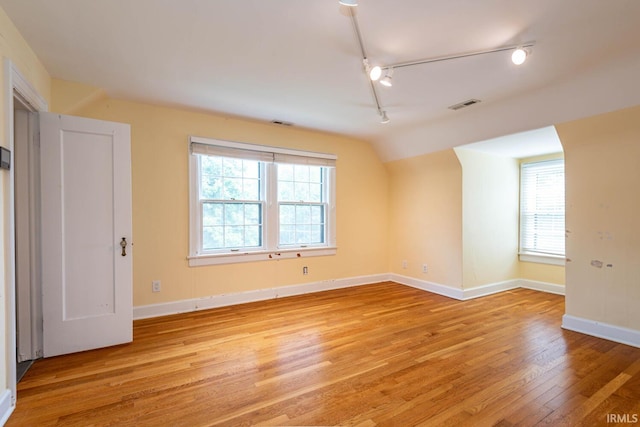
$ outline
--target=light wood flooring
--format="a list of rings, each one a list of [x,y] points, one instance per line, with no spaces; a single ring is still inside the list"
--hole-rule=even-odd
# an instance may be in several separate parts
[[[633,420],[633,415],[640,416],[640,349],[560,329],[565,299],[561,296],[521,289],[463,302],[392,283],[383,283],[166,317],[136,321],[131,344],[37,361],[19,385],[17,407],[7,426],[73,425],[78,426],[192,426],[297,425],[404,426],[561,425],[612,426],[608,421]]]

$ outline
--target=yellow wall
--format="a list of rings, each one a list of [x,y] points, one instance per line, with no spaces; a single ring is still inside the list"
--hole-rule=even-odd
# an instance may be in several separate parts
[[[390,252],[389,262],[390,272],[455,288],[462,288],[462,169],[453,149],[440,152],[387,163],[389,174],[390,238],[389,242]],[[428,273],[422,273],[422,263],[428,264]],[[402,260],[407,260],[407,269],[402,267]]]
[[[560,265],[556,265],[519,261],[519,272],[518,274],[519,278],[529,280],[561,285],[565,285],[565,267]]]
[[[9,288],[14,286],[10,276],[11,262],[8,245],[9,239],[8,233],[13,231],[7,228],[10,202],[9,171],[0,171],[0,195],[3,207],[0,211],[0,223],[4,225],[0,230],[0,280],[2,284],[0,288],[0,330],[2,334],[0,341],[0,391],[11,387],[7,379],[8,365],[11,360],[15,360],[15,348],[11,348],[7,344],[13,331],[7,330],[9,308],[7,307],[10,302],[7,297]],[[0,9],[0,55],[3,59],[8,58],[17,67],[21,74],[39,93],[45,100],[50,101],[50,77],[44,67],[10,20],[1,7]],[[7,78],[3,63],[0,69],[0,80],[3,84],[0,88],[0,141],[3,146],[8,147],[8,125],[5,118],[7,101],[14,95],[5,91],[5,82]]]
[[[632,329],[640,331],[640,226],[638,222],[640,207],[640,107],[636,107],[563,124],[556,127],[564,148],[566,177],[566,227],[568,231],[566,252],[570,261],[566,266],[566,313],[573,316]],[[592,261],[601,261],[604,267],[598,268],[591,265]]]
[[[456,147],[455,152],[461,162],[463,181],[462,185],[463,205],[462,225],[463,231],[463,288],[470,288],[519,278],[517,250],[518,246],[519,164],[517,160]]]
[[[65,111],[73,104],[76,115],[131,124],[134,252],[134,302],[136,306],[296,284],[377,274],[388,272],[388,200],[388,187],[386,170],[368,143],[345,137],[251,121],[100,97],[95,97],[95,91],[86,86],[70,91],[73,83],[54,80],[53,93],[67,93],[66,100],[57,99],[53,107]],[[334,256],[198,267],[188,267],[186,258],[188,254],[188,161],[187,140],[189,135],[332,153],[337,155],[337,236],[338,254]],[[151,293],[152,280],[162,280],[162,292]],[[309,275],[302,276],[302,266],[309,266]],[[85,102],[82,97],[92,97],[92,102]]]

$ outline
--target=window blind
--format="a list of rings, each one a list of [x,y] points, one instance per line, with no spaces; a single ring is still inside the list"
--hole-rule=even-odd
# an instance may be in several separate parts
[[[332,154],[312,152],[283,148],[228,141],[216,140],[192,136],[190,139],[190,149],[192,154],[208,155],[237,158],[267,162],[322,166],[327,167],[335,167],[337,156]]]
[[[521,164],[520,229],[520,252],[533,254],[565,256],[565,208],[564,159]]]

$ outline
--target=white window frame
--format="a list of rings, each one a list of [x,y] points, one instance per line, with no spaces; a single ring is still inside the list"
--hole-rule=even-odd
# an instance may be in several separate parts
[[[565,266],[566,254],[557,254],[547,253],[531,250],[522,247],[524,230],[522,217],[523,217],[522,207],[523,189],[522,174],[523,166],[541,164],[547,163],[548,164],[552,162],[558,163],[562,163],[564,168],[564,159],[560,158],[556,159],[535,161],[526,161],[521,163],[521,172],[520,195],[521,202],[519,208],[520,212],[519,249],[519,260],[521,261],[547,264]],[[566,205],[565,207],[565,214],[566,212]]]
[[[335,181],[335,166],[337,155],[305,151],[191,136],[188,141],[189,171],[189,220],[190,234],[188,262],[191,267],[197,266],[262,261],[304,257],[333,255],[337,254],[336,235]],[[254,153],[264,161],[265,168],[264,175],[265,208],[263,214],[263,248],[233,250],[202,252],[202,221],[199,196],[200,174],[198,155],[193,153],[192,144],[196,145],[201,150],[210,148],[217,151],[234,150],[241,152]],[[324,189],[327,205],[325,230],[326,244],[295,247],[288,246],[279,248],[279,218],[277,194],[277,169],[276,162],[299,164],[314,164],[324,166],[326,184]],[[267,156],[272,156],[272,161],[264,160]]]

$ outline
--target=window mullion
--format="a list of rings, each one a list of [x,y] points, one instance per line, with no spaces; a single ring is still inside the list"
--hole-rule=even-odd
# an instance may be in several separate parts
[[[279,208],[277,200],[278,189],[277,186],[277,176],[276,165],[273,163],[267,163],[265,169],[265,174],[266,184],[263,186],[266,193],[264,198],[266,207],[265,212],[265,220],[264,218],[265,228],[264,232],[265,234],[266,250],[277,250],[278,245],[279,227],[279,223],[278,219],[279,215]]]

